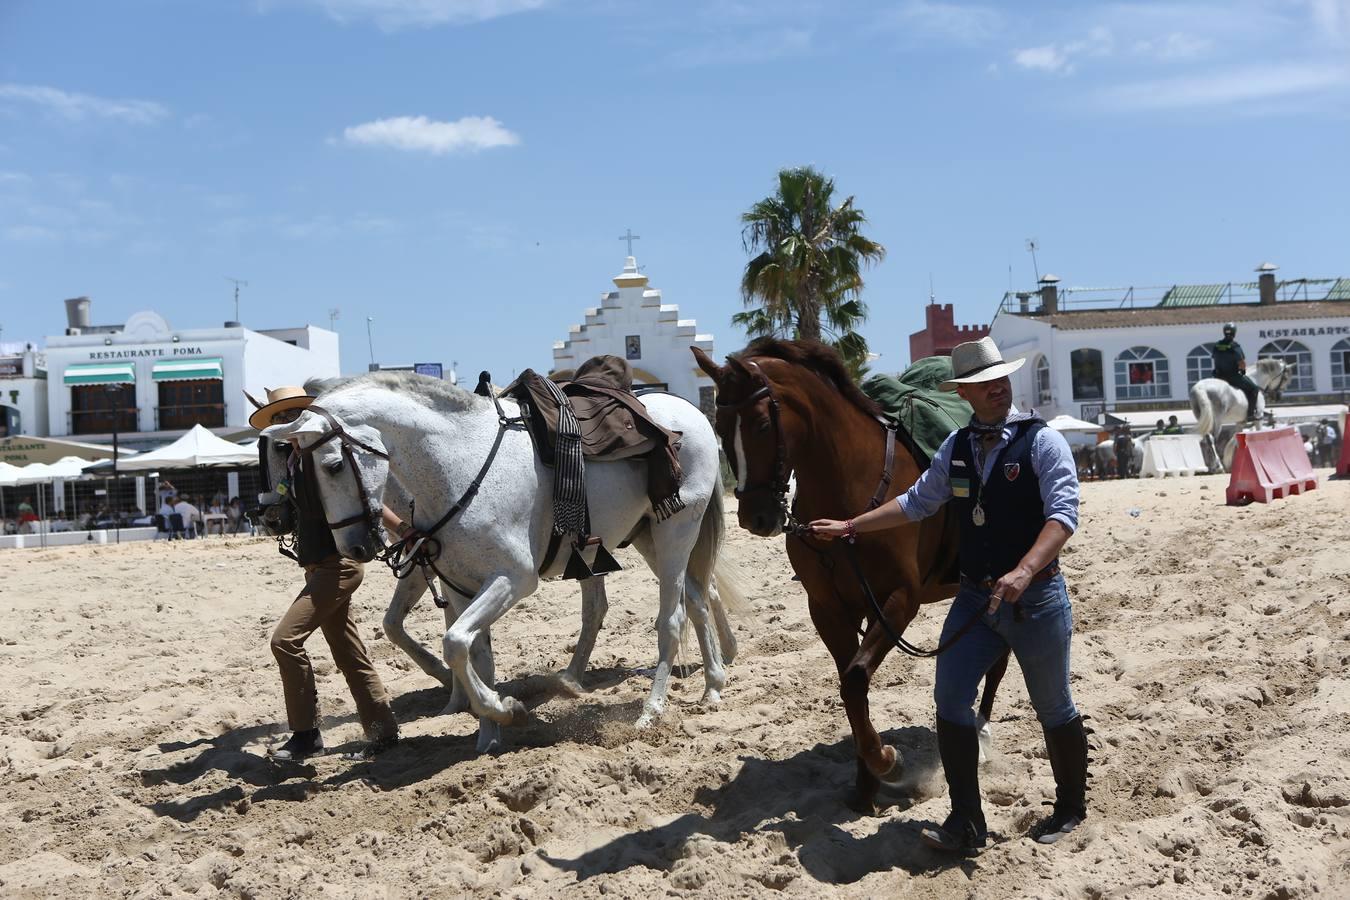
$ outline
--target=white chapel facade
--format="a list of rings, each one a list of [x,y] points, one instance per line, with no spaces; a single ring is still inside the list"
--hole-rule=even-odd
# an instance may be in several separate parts
[[[712,414],[714,393],[712,380],[696,366],[690,347],[695,345],[711,355],[713,351],[713,335],[698,333],[695,319],[681,319],[678,305],[662,303],[661,290],[650,287],[648,277],[639,271],[635,258],[629,255],[622,272],[613,278],[616,289],[602,294],[601,305],[586,310],[584,323],[570,326],[567,339],[553,345],[553,375],[567,375],[593,356],[608,354],[626,359],[632,368],[635,390],[645,387],[659,388],[682,397]]]

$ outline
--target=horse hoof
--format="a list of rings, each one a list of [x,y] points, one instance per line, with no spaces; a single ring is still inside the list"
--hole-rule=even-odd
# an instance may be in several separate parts
[[[720,691],[713,689],[707,689],[700,701],[705,705],[719,705],[721,701]]]
[[[529,712],[525,705],[519,700],[515,698],[505,698],[503,705],[508,715],[507,721],[502,724],[507,724],[511,726],[520,726],[527,723],[529,716]]]
[[[875,804],[873,795],[854,790],[846,801],[848,808],[859,815],[871,817],[878,815],[878,810]]]
[[[634,726],[638,729],[647,729],[653,726],[659,714],[649,710],[643,712],[637,720]]]
[[[469,712],[471,708],[467,698],[458,696],[452,694],[451,698],[442,711],[442,715],[449,716],[456,715],[462,713]]]
[[[489,733],[480,728],[476,745],[476,752],[480,755],[496,755],[503,751],[503,744],[499,732],[495,731]]]
[[[559,694],[574,698],[579,698],[586,692],[577,678],[566,672],[559,672],[555,678],[555,683]]]

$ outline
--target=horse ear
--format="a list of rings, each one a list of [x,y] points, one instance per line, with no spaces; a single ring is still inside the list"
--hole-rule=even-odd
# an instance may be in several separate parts
[[[727,356],[728,368],[735,371],[748,379],[753,380],[754,377],[750,371],[738,357],[734,356]]]
[[[700,348],[696,346],[691,346],[690,349],[693,354],[700,369],[707,374],[716,382],[720,382],[725,376],[725,367],[720,366],[706,353]]]

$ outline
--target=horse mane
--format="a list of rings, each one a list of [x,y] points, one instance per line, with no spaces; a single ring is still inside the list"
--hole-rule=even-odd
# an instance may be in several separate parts
[[[411,398],[435,411],[451,413],[465,412],[490,401],[443,380],[406,371],[377,371],[339,379],[312,379],[304,385],[308,393],[312,386],[320,388],[322,394],[355,390],[367,385],[384,388]]]
[[[743,350],[731,356],[740,359],[755,357],[768,357],[805,367],[832,386],[859,409],[871,416],[881,415],[882,411],[877,403],[865,395],[851,377],[841,357],[834,348],[815,340],[786,340],[770,337],[761,337],[754,340]]]

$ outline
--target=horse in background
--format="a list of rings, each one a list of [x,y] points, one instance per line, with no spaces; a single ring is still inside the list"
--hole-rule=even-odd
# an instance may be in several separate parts
[[[436,569],[458,585],[448,593],[456,613],[442,640],[445,657],[480,721],[479,751],[491,750],[500,742],[500,726],[521,721],[527,712],[518,699],[500,696],[494,688],[494,661],[488,637],[490,626],[518,601],[536,590],[540,579],[561,575],[570,555],[567,548],[541,572],[553,523],[553,471],[541,463],[528,433],[502,420],[492,402],[443,382],[407,373],[373,373],[350,379],[325,394],[293,423],[266,428],[264,436],[278,441],[294,437],[313,458],[316,481],[341,554],[369,562],[384,545],[379,506],[391,474],[416,498],[421,520],[458,506],[459,510],[431,535],[439,544]],[[724,657],[734,653],[734,643],[714,578],[716,569],[731,575],[719,554],[723,538],[722,492],[715,434],[698,408],[671,394],[647,394],[641,399],[656,422],[683,435],[679,448],[684,508],[658,521],[647,493],[646,461],[635,459],[589,463],[584,471],[593,533],[611,547],[632,543],[660,579],[660,608],[657,620],[659,659],[638,726],[650,725],[664,710],[669,679],[687,608],[703,654],[706,703],[718,703],[725,680]],[[422,594],[426,582],[406,589]]]
[[[1195,432],[1201,435],[1210,457],[1219,470],[1225,470],[1231,455],[1219,440],[1223,425],[1240,425],[1250,418],[1257,419],[1265,412],[1265,400],[1278,401],[1282,392],[1296,373],[1296,365],[1276,358],[1259,359],[1248,371],[1248,375],[1259,389],[1257,396],[1257,410],[1249,417],[1246,398],[1242,391],[1217,378],[1200,379],[1190,390],[1191,409],[1197,421]]]
[[[736,479],[740,526],[762,538],[788,533],[786,548],[790,563],[807,592],[811,620],[837,666],[842,697],[854,739],[856,758],[855,792],[849,804],[859,812],[872,813],[881,783],[898,784],[904,770],[896,748],[884,744],[869,716],[868,691],[873,676],[894,645],[886,624],[876,616],[840,542],[821,545],[790,526],[818,518],[847,518],[863,511],[874,498],[890,503],[917,480],[921,471],[905,435],[896,437],[892,469],[886,474],[887,428],[879,407],[856,386],[836,351],[818,342],[761,338],[720,366],[697,347],[691,348],[700,368],[712,378],[717,388],[716,429]],[[923,604],[953,597],[958,589],[956,519],[946,512],[890,531],[857,536],[857,560],[893,632],[900,636]],[[981,714],[987,721],[996,687],[1006,667],[1006,657],[988,673]],[[787,497],[790,475],[795,475],[796,493],[790,507]]]

